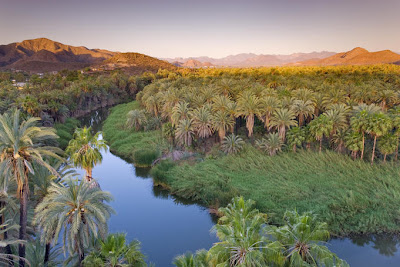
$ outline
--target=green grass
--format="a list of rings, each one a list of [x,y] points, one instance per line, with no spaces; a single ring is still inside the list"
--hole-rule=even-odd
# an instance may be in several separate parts
[[[234,195],[240,195],[255,200],[259,209],[268,214],[272,223],[282,223],[282,218],[285,211],[296,209],[300,212],[307,211],[312,211],[319,215],[320,219],[328,223],[331,231],[336,234],[395,232],[400,231],[400,186],[399,169],[393,164],[371,166],[367,162],[354,161],[349,157],[330,151],[319,153],[314,152],[284,153],[271,157],[247,145],[246,150],[238,155],[227,156],[216,159],[207,159],[200,163],[192,165],[185,163],[173,166],[167,165],[153,168],[153,172],[162,180],[169,185],[173,193],[188,198],[201,201],[208,205],[225,205]]]
[[[111,151],[127,160],[135,162],[135,165],[142,167],[150,166],[155,157],[154,155],[159,155],[159,145],[162,141],[161,130],[147,131],[146,132],[140,131],[137,132],[133,129],[127,129],[125,126],[127,113],[131,110],[139,108],[139,104],[135,101],[129,103],[117,105],[112,109],[111,113],[105,121],[103,127],[103,131],[104,137],[110,146]]]
[[[59,136],[58,143],[60,148],[64,150],[68,145],[69,142],[73,137],[74,132],[76,128],[80,126],[80,121],[74,118],[67,118],[64,123],[57,123],[53,126],[56,130],[57,135]]]

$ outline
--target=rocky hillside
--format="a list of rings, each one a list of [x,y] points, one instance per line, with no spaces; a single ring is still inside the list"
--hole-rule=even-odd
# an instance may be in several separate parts
[[[78,47],[67,45],[44,38],[26,40],[21,42],[13,43],[6,45],[0,45],[0,69],[11,69],[22,70],[32,72],[39,72],[58,71],[64,69],[80,69],[91,66],[100,66],[107,65],[109,69],[117,68],[121,66],[126,69],[131,70],[136,73],[146,71],[156,72],[160,68],[169,69],[173,69],[174,66],[166,62],[144,55],[136,53],[121,53],[98,49],[91,49],[81,46]]]
[[[382,64],[395,63],[400,61],[400,55],[389,50],[385,50],[376,52],[370,52],[362,47],[358,47],[346,52],[340,53],[323,59],[303,61],[292,64],[290,65],[316,65],[320,66],[343,65],[363,65]]]

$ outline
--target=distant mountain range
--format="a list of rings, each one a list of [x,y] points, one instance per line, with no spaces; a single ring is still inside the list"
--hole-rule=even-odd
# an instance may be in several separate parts
[[[281,55],[265,54],[258,55],[251,53],[244,53],[235,55],[231,55],[226,57],[220,58],[201,57],[181,58],[169,58],[163,59],[175,65],[185,67],[187,62],[191,61],[191,62],[195,61],[199,68],[201,64],[217,66],[244,67],[274,66],[279,66],[295,62],[308,60],[315,59],[320,59],[331,56],[336,54],[335,52],[321,51],[323,52],[300,53],[296,53],[288,55]]]
[[[350,51],[341,53],[329,52],[328,51],[305,53],[296,53],[288,55],[276,55],[270,54],[262,55],[258,55],[251,53],[245,53],[219,58],[203,57],[181,58],[172,58],[160,59],[137,53],[122,53],[99,49],[91,49],[81,46],[78,47],[67,45],[44,38],[40,38],[4,45],[0,45],[0,69],[13,69],[34,72],[39,72],[58,71],[64,69],[81,69],[87,67],[91,67],[110,70],[118,68],[133,73],[138,73],[146,71],[156,72],[159,68],[172,70],[178,67],[196,68],[203,67],[221,67],[219,66],[238,67],[281,66],[285,65],[298,66],[302,66],[319,65],[323,66],[334,65],[360,65],[389,63],[400,64],[400,55],[389,50],[385,50],[376,52],[370,52],[363,48],[357,47]]]
[[[320,52],[302,53],[296,53],[288,55],[268,55],[244,54],[232,55],[222,58],[199,57],[183,58],[166,58],[165,60],[179,67],[193,67],[216,66],[241,67],[281,66],[287,65],[292,66],[307,66],[314,65],[318,66],[339,65],[359,65],[382,64],[391,63],[400,64],[400,54],[387,50],[375,52],[370,52],[363,48],[358,47],[347,52],[339,53],[324,51]]]
[[[58,71],[64,69],[80,69],[91,66],[98,68],[103,67],[109,69],[121,68],[129,72],[135,73],[147,71],[151,71],[155,72],[160,68],[174,70],[176,67],[164,61],[145,55],[137,53],[122,53],[99,49],[89,49],[82,46],[78,47],[67,45],[44,38],[23,41],[6,45],[0,45],[0,69],[13,69],[34,72],[39,72]]]

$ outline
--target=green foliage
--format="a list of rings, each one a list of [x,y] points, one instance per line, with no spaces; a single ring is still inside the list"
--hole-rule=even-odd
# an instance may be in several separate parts
[[[147,167],[151,166],[154,161],[160,156],[160,153],[159,152],[155,150],[145,149],[138,149],[133,153],[133,157],[135,166],[140,167]]]
[[[140,242],[136,240],[128,243],[126,239],[126,234],[117,233],[115,234],[110,234],[103,240],[100,239],[98,243],[99,243],[92,251],[83,261],[83,266],[88,267],[99,267],[108,266],[117,267],[121,266],[138,267],[147,266],[144,260],[145,259],[144,255],[140,251]]]
[[[71,179],[67,179],[65,185],[53,184],[49,189],[49,193],[35,209],[34,225],[38,225],[43,234],[42,239],[43,242],[47,241],[49,236],[54,236],[53,242],[56,243],[61,232],[63,236],[63,247],[64,253],[67,249],[70,255],[78,254],[83,261],[84,251],[89,248],[91,238],[104,237],[108,230],[107,225],[107,221],[114,211],[106,202],[110,202],[112,198],[111,194],[101,190],[97,187],[93,187],[90,183],[85,180],[80,182]]]
[[[87,128],[86,126],[83,128],[78,128],[75,130],[74,137],[69,143],[66,149],[66,153],[69,155],[73,165],[77,167],[83,168],[86,172],[86,179],[90,180],[92,177],[92,170],[97,164],[101,163],[102,159],[101,151],[107,151],[108,149],[105,140],[100,139],[101,132],[99,132],[92,134],[91,127]]]
[[[166,179],[167,179],[166,175],[169,170],[173,167],[175,166],[175,164],[172,160],[168,159],[161,161],[151,169],[150,173],[153,178],[156,182],[166,183]]]
[[[140,108],[138,102],[134,101],[126,104],[121,104],[113,108],[112,109],[110,114],[104,123],[103,130],[104,137],[108,142],[111,151],[129,160],[134,161],[134,154],[136,150],[159,151],[160,138],[162,140],[162,135],[160,130],[146,131],[147,132],[140,131],[136,131],[126,128],[126,116],[129,111]]]
[[[65,122],[63,123],[57,123],[53,126],[56,130],[57,135],[59,136],[58,143],[60,148],[64,150],[66,149],[70,140],[73,139],[73,135],[75,131],[75,129],[79,127],[80,125],[80,121],[74,118],[67,118]]]
[[[269,212],[271,223],[283,223],[282,219],[286,210],[313,211],[318,214],[320,219],[328,223],[330,231],[337,234],[391,232],[396,232],[398,228],[397,219],[400,214],[392,209],[400,199],[397,193],[400,189],[400,183],[398,177],[398,169],[394,166],[387,164],[383,166],[371,166],[367,163],[362,161],[353,161],[347,156],[330,151],[320,153],[301,151],[295,154],[282,153],[274,157],[270,157],[248,145],[242,153],[227,156],[216,159],[208,159],[194,165],[184,164],[177,165],[169,169],[165,174],[165,178],[173,193],[181,196],[195,199],[210,205],[218,203],[222,205],[227,204],[230,198],[238,194],[256,200],[258,210]]]
[[[223,141],[221,146],[223,151],[228,154],[235,154],[241,151],[242,147],[243,149],[244,142],[242,138],[236,135],[232,134],[231,135],[224,137]]]

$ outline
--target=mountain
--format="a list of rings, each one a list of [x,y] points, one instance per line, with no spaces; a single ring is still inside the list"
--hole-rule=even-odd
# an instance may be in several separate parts
[[[131,73],[136,73],[145,71],[156,72],[161,68],[162,69],[173,70],[177,67],[165,61],[154,58],[143,54],[129,52],[131,53],[120,53],[116,54],[112,57],[104,61],[98,65],[108,68],[120,68],[125,70]]]
[[[6,45],[0,45],[0,69],[14,69],[35,72],[39,72],[58,71],[64,69],[80,69],[91,66],[101,66],[105,64],[111,69],[121,66],[125,69],[132,70],[136,73],[146,71],[151,71],[155,72],[160,68],[172,69],[176,67],[164,61],[144,55],[136,53],[122,53],[99,49],[91,49],[81,46],[78,47],[67,45],[44,38],[27,40]]]
[[[400,55],[389,50],[386,50],[374,52],[370,52],[362,47],[357,47],[349,51],[336,54],[327,58],[302,61],[295,63],[289,65],[317,65],[321,66],[340,65],[362,65],[383,64],[394,63],[400,60]]]
[[[330,56],[334,55],[336,53],[332,52],[322,51],[324,52],[300,53],[296,53],[288,55],[275,55],[271,54],[265,55],[258,55],[251,53],[244,53],[235,55],[231,55],[226,57],[221,58],[199,57],[184,58],[180,58],[164,59],[174,64],[178,62],[182,65],[189,61],[195,60],[203,63],[208,62],[213,65],[218,66],[246,67],[273,66],[277,66],[284,65],[288,63],[306,60],[315,59],[319,59]]]

